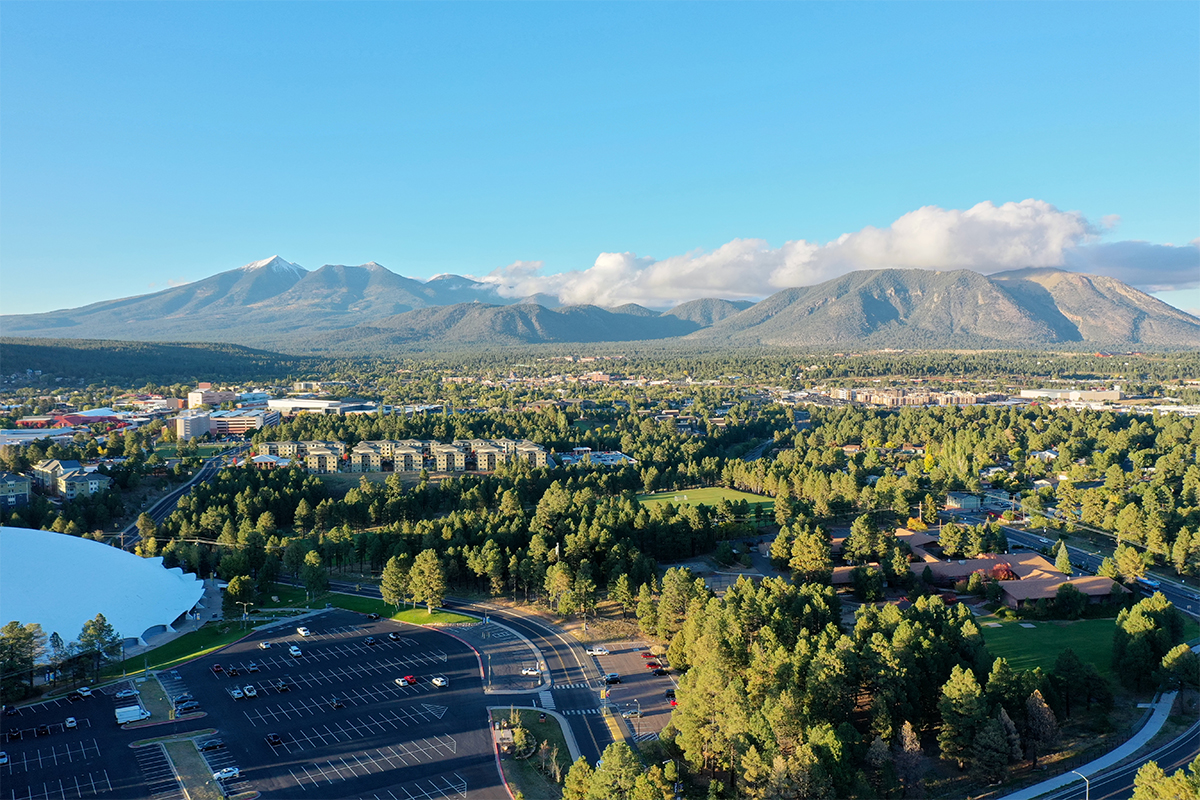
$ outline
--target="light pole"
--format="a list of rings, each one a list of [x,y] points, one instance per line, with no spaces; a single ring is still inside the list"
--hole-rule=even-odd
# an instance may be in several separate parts
[[[1085,800],[1090,800],[1090,782],[1086,776],[1079,772],[1075,770],[1071,770],[1072,773],[1080,776],[1084,780],[1085,784]]]
[[[234,601],[243,607],[243,629],[245,626],[245,622],[247,618],[248,614],[247,607],[255,604],[253,602],[245,601]]]

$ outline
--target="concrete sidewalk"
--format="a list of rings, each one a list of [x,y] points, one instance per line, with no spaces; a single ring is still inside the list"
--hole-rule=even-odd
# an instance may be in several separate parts
[[[1132,755],[1146,745],[1160,730],[1168,717],[1178,692],[1169,692],[1160,696],[1148,721],[1136,734],[1120,746],[1103,756],[1078,768],[1078,772],[1088,777],[1106,771]],[[1063,774],[1005,796],[999,800],[1030,800],[1080,780],[1079,776],[1070,771]]]

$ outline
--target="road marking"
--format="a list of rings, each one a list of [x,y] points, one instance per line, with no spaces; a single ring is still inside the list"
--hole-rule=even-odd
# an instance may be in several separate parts
[[[547,690],[539,691],[539,699],[543,707],[552,710],[556,708],[555,701],[551,692]]]

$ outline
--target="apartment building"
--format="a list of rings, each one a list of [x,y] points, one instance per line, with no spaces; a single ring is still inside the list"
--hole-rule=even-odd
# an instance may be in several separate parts
[[[111,481],[108,477],[97,472],[88,472],[81,469],[61,474],[57,480],[57,490],[59,495],[68,501],[105,491],[111,486]]]
[[[28,505],[30,499],[31,481],[27,476],[18,473],[0,472],[0,509],[10,510]]]
[[[41,462],[33,467],[31,471],[32,485],[45,494],[53,495],[58,493],[58,480],[64,474],[82,469],[80,462],[73,460],[48,459]]]
[[[435,444],[431,449],[431,454],[434,460],[436,470],[450,472],[466,470],[469,452],[467,448],[452,444]]]

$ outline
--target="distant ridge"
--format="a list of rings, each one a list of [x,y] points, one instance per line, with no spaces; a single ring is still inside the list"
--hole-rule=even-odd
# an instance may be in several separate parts
[[[1200,347],[1200,320],[1114,279],[1045,268],[1016,270],[987,276],[968,270],[875,270],[854,272],[814,286],[785,289],[757,303],[711,298],[689,301],[663,313],[632,303],[608,309],[591,306],[561,306],[556,298],[540,294],[521,299],[500,297],[495,285],[456,275],[441,275],[426,281],[401,276],[372,261],[358,266],[326,265],[311,271],[275,256],[184,285],[149,294],[48,313],[0,316],[0,333],[5,336],[148,341],[226,342],[285,352],[382,351],[436,345],[454,347],[560,342],[647,341],[679,338],[699,346],[791,346],[864,345],[929,348],[1059,345],[1179,348]]]

